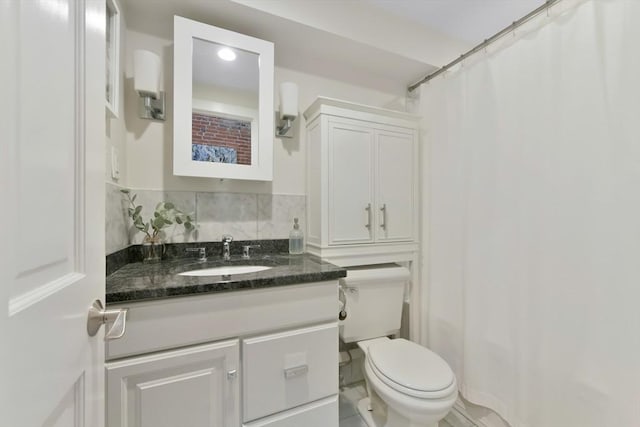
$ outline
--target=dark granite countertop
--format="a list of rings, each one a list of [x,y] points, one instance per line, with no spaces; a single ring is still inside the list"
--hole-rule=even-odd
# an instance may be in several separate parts
[[[108,276],[106,280],[106,303],[136,302],[208,293],[226,292],[314,282],[333,280],[346,276],[346,270],[324,261],[315,256],[307,254],[301,255],[272,254],[253,257],[249,260],[236,256],[226,262],[217,257],[204,262],[199,262],[194,258],[173,259],[156,263],[147,263],[137,262],[128,264]],[[269,266],[273,268],[259,272],[226,276],[216,276],[192,277],[178,275],[179,273],[192,270],[219,267],[232,265],[256,265]]]

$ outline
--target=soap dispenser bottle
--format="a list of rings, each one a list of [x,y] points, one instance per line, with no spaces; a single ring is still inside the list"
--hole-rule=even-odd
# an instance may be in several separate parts
[[[303,254],[304,250],[304,235],[299,226],[298,218],[294,218],[294,223],[293,228],[290,232],[289,237],[289,253],[293,255]]]

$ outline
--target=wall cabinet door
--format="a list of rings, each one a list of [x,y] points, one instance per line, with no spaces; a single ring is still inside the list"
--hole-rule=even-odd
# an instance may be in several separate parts
[[[329,121],[329,142],[328,146],[329,168],[328,174],[329,182],[329,244],[369,243],[373,241],[374,213],[373,188],[374,184],[373,155],[374,132],[371,128],[335,121]]]
[[[417,155],[415,140],[413,133],[406,133],[390,131],[377,131],[376,136],[376,205],[377,223],[375,236],[377,241],[409,241],[413,239],[414,228],[415,198],[414,162]]]
[[[132,358],[107,364],[107,427],[224,427],[240,425],[239,382],[239,344],[237,339],[223,342]]]
[[[331,121],[329,125],[329,178],[330,182],[328,203],[329,219],[329,243],[333,245],[395,241],[410,241],[414,239],[415,191],[415,174],[414,165],[417,153],[414,133],[390,130],[381,130],[339,121]]]

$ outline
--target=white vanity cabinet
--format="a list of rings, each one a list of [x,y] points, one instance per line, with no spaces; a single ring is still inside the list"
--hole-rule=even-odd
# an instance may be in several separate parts
[[[107,400],[107,427],[290,427],[297,426],[338,427],[338,369],[337,280],[158,300],[134,303],[112,304],[108,308],[129,308],[126,332],[122,339],[107,342],[106,384]]]
[[[385,255],[405,253],[407,261],[417,248],[418,232],[418,117],[405,113],[381,109],[325,98],[319,98],[304,112],[307,123],[307,251],[339,265],[349,265],[382,261]]]

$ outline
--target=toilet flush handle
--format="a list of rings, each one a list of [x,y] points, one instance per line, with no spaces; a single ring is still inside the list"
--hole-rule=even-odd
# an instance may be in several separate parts
[[[339,284],[339,301],[342,305],[337,318],[341,321],[345,320],[347,317],[347,301],[346,292],[349,292],[351,294],[358,294],[358,288],[354,287],[348,287],[343,284]]]
[[[343,304],[338,316],[339,320],[345,320],[347,316],[347,299],[346,294],[348,293],[352,295],[358,295],[359,291],[358,287],[350,287],[340,283],[339,288],[339,301]]]
[[[340,321],[345,320],[347,316],[346,307],[347,303],[347,299],[344,290],[344,285],[340,284],[339,289],[339,296],[338,301],[340,305],[340,309],[339,311],[338,318]]]

